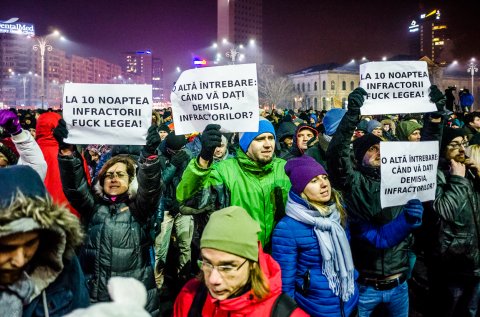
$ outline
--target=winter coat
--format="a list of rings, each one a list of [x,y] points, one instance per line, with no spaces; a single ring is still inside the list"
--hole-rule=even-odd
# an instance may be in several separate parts
[[[150,255],[151,240],[148,233],[147,224],[157,207],[160,194],[160,172],[158,156],[153,160],[141,158],[136,177],[130,184],[127,197],[111,202],[107,199],[100,184],[96,182],[93,193],[89,188],[82,165],[82,160],[75,155],[71,157],[65,156],[59,156],[60,170],[65,193],[74,207],[81,212],[82,219],[87,225],[87,238],[80,254],[81,263],[88,281],[90,296],[93,302],[102,301],[110,301],[107,286],[108,279],[113,276],[132,277],[142,282],[145,286],[148,292],[147,310],[155,316],[159,304]]]
[[[269,282],[270,292],[266,297],[260,300],[255,299],[251,291],[237,297],[220,301],[215,299],[208,293],[202,311],[202,316],[214,317],[241,316],[245,317],[254,316],[262,316],[266,317],[271,315],[272,308],[276,300],[282,291],[282,285],[280,265],[269,255],[264,253],[260,247],[259,254],[259,264],[262,271]],[[184,286],[175,300],[173,317],[187,317],[194,298],[198,288],[202,282],[195,278],[191,280]],[[298,317],[309,316],[304,312],[298,308],[290,315],[293,317]]]
[[[26,165],[31,167],[38,173],[42,180],[44,180],[46,176],[47,172],[47,163],[39,146],[35,141],[32,135],[27,130],[23,130],[20,134],[11,136],[11,139],[15,146],[19,155],[18,165]]]
[[[465,177],[449,174],[448,165],[441,159],[441,168],[439,168],[437,175],[437,184],[436,197],[434,201],[433,206],[435,213],[438,217],[438,236],[433,240],[437,242],[433,254],[434,267],[440,271],[443,276],[447,276],[455,279],[462,278],[480,277],[480,180],[477,175],[473,180],[470,174]]]
[[[275,157],[270,163],[263,166],[251,160],[240,148],[235,158],[227,159],[213,164],[206,169],[202,169],[198,164],[196,159],[191,160],[184,173],[181,181],[177,188],[177,199],[181,205],[190,200],[194,199],[199,202],[214,199],[217,210],[231,205],[240,206],[246,209],[252,218],[258,222],[261,228],[259,239],[264,247],[268,243],[276,221],[284,217],[284,208],[288,192],[291,186],[290,181],[284,171],[285,161]],[[196,194],[200,196],[195,198]]]
[[[36,140],[48,165],[46,176],[44,182],[47,189],[55,202],[65,204],[74,215],[79,216],[78,211],[73,208],[66,197],[62,189],[62,185],[60,175],[59,164],[57,158],[59,150],[59,145],[53,135],[53,129],[58,126],[58,122],[61,118],[60,114],[53,112],[47,112],[39,116],[37,120],[36,133]]]
[[[362,274],[381,278],[395,274],[406,272],[409,268],[408,252],[411,248],[414,239],[410,233],[396,245],[386,248],[379,248],[363,237],[365,225],[381,226],[391,222],[399,216],[402,216],[403,206],[396,206],[381,209],[380,200],[380,174],[378,169],[363,167],[359,165],[355,167],[351,157],[350,139],[359,121],[359,113],[348,110],[340,123],[327,151],[327,163],[329,174],[333,187],[343,192],[350,224],[352,253],[356,269]]]
[[[45,203],[46,208],[20,208],[0,210],[0,220],[2,224],[1,237],[17,233],[38,230],[42,233],[40,237],[40,246],[35,256],[28,264],[27,272],[34,285],[34,291],[27,304],[23,307],[23,317],[45,316],[46,309],[50,317],[60,317],[75,309],[87,307],[90,303],[84,275],[75,254],[75,249],[84,241],[79,220],[66,209],[50,203]],[[48,306],[43,306],[43,295]],[[5,291],[0,288],[0,292]]]
[[[460,105],[463,107],[471,107],[474,102],[474,98],[472,94],[468,92],[469,93],[462,93],[460,96]]]
[[[276,226],[272,236],[272,257],[280,264],[282,272],[282,288],[290,297],[294,298],[298,305],[309,314],[312,316],[341,316],[341,306],[339,296],[335,295],[329,287],[329,283],[327,278],[322,272],[322,264],[323,262],[318,239],[314,231],[314,226],[302,223],[286,215]],[[344,305],[345,316],[349,316],[356,307],[358,300],[358,288],[356,287],[355,292],[349,300]],[[297,198],[293,203],[293,208],[308,208],[307,203],[297,195],[293,194]],[[355,279],[359,273],[355,272]]]
[[[317,138],[318,136],[318,131],[314,128],[305,124],[301,124],[296,127],[295,133],[293,137],[293,143],[291,147],[286,151],[282,152],[279,156],[281,158],[287,161],[293,158],[302,156],[304,154],[305,150],[303,150],[298,147],[297,140],[297,136],[300,130],[305,129],[311,130],[310,131],[314,134],[313,138]]]

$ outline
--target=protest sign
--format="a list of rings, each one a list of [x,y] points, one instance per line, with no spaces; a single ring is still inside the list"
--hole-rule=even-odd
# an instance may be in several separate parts
[[[145,145],[147,132],[151,124],[152,108],[152,85],[91,84],[66,83],[64,88],[63,105],[63,116],[69,132],[67,143],[78,144],[110,144]]]
[[[389,114],[429,112],[437,110],[435,104],[429,101],[429,92],[430,82],[426,62],[420,61],[399,61],[397,62],[373,62],[365,63],[360,65],[360,87],[364,88],[368,94],[361,109],[361,115]]]
[[[411,199],[416,198],[423,202],[435,199],[436,181],[436,177],[439,154],[438,141],[420,142],[380,142],[381,164],[381,204],[382,208],[393,206],[404,205]]]
[[[254,132],[258,131],[259,109],[256,64],[241,64],[235,65],[191,69],[182,73],[172,89],[171,96],[173,118],[176,134],[185,134],[203,131],[207,124],[213,123],[221,125],[222,129],[229,132]]]

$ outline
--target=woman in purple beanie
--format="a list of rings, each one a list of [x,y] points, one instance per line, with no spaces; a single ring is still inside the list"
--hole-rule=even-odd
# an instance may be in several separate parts
[[[358,291],[355,280],[358,275],[354,268],[349,242],[345,229],[346,215],[340,194],[332,188],[325,169],[311,157],[305,155],[300,157],[289,160],[285,166],[285,170],[290,179],[292,185],[286,205],[286,216],[279,221],[273,233],[272,240],[272,256],[280,264],[282,271],[282,290],[292,297],[300,307],[312,316],[337,316],[341,317],[354,315],[358,300]]]

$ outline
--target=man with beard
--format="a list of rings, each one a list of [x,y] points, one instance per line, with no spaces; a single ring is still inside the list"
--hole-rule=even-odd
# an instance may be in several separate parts
[[[245,208],[253,219],[259,223],[261,230],[258,236],[263,246],[268,246],[275,222],[283,217],[286,198],[291,185],[289,179],[284,171],[285,161],[274,156],[276,134],[273,125],[266,119],[260,117],[258,132],[250,132],[240,133],[239,142],[240,146],[236,153],[236,157],[212,164],[215,149],[221,145],[220,125],[211,124],[206,127],[201,136],[202,149],[198,157],[189,163],[177,188],[176,196],[179,203],[196,208],[203,208],[207,204],[213,204],[217,209],[232,206],[239,206]]]
[[[442,139],[440,154],[439,169],[437,175],[437,184],[436,197],[433,203],[433,208],[437,221],[434,229],[437,236],[433,238],[434,244],[429,264],[431,299],[432,316],[476,316],[480,297],[480,192],[480,168],[467,158],[465,154],[465,148],[468,144],[464,130],[459,129],[445,128]]]

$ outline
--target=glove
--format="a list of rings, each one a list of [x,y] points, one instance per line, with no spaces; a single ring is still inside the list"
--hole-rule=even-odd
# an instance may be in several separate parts
[[[210,124],[206,126],[206,127],[201,136],[201,143],[202,147],[201,151],[199,155],[204,160],[209,162],[213,160],[213,155],[216,148],[217,147],[221,146],[221,140],[220,125],[214,124]]]
[[[348,99],[348,110],[350,110],[359,111],[362,106],[364,102],[365,97],[367,93],[363,88],[359,87],[349,94]]]
[[[404,210],[405,217],[408,223],[409,223],[415,226],[413,227],[418,227],[422,224],[423,206],[419,199],[412,199],[408,201],[403,210]]]
[[[18,135],[22,130],[19,120],[17,115],[9,110],[0,110],[0,127],[2,127],[7,134],[14,135]]]
[[[446,98],[444,94],[440,91],[436,85],[432,85],[431,87],[430,85],[430,91],[429,95],[430,99],[431,102],[435,103],[436,107],[437,107],[437,111],[442,112],[445,110],[446,100]]]
[[[160,136],[159,135],[157,131],[157,126],[153,125],[149,127],[148,132],[146,139],[146,144],[144,147],[143,152],[145,157],[156,154],[156,150],[161,142]]]
[[[173,155],[171,159],[170,158],[170,163],[177,168],[179,168],[184,162],[189,160],[189,154],[186,152],[182,150]]]
[[[57,141],[59,145],[60,149],[61,149],[65,148],[69,146],[69,144],[65,143],[63,139],[68,138],[68,132],[67,128],[66,123],[63,119],[59,119],[58,124],[53,130],[53,135],[54,137]]]

